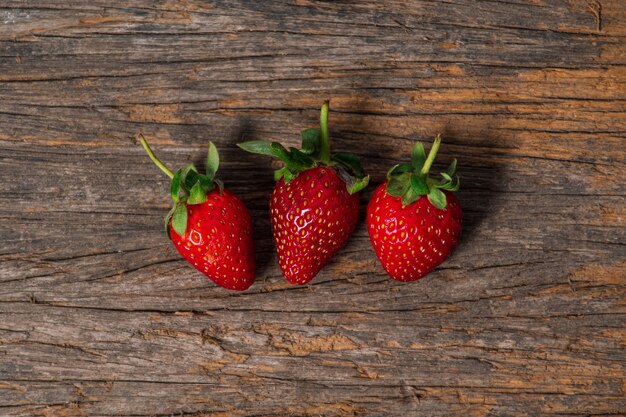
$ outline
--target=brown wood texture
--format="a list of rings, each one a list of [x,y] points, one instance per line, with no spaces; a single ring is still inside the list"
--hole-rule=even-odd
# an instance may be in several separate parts
[[[626,414],[626,2],[622,0],[289,1],[2,0],[0,7],[0,416],[598,416]],[[279,275],[267,216],[273,164],[267,159],[245,154],[233,145],[243,139],[277,140],[295,146],[301,129],[315,125],[320,104],[330,97],[333,149],[357,151],[376,185],[394,162],[407,159],[414,140],[428,141],[442,132],[441,166],[458,156],[466,227],[460,244],[449,260],[421,282],[404,284],[389,280],[373,254],[362,218],[348,244],[309,286],[293,287]],[[216,287],[182,260],[163,233],[162,219],[169,207],[167,179],[149,161],[135,138],[141,131],[171,168],[204,159],[208,139],[218,144],[222,158],[221,176],[251,209],[257,236],[258,279],[250,290],[236,294]],[[362,213],[372,190],[371,185],[362,196]]]

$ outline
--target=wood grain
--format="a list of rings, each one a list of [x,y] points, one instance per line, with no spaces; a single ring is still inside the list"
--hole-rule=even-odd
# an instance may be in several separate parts
[[[626,4],[623,0],[405,1],[102,1],[4,0],[0,5],[0,280],[0,415],[5,416],[589,416],[626,415],[626,188]],[[375,184],[383,180],[387,167],[407,157],[413,142],[444,134],[440,166],[458,156],[466,227],[461,243],[451,258],[427,278],[407,285],[389,280],[375,258],[362,219],[348,246],[306,287],[292,287],[279,275],[268,220],[268,196],[273,185],[271,161],[242,153],[233,145],[243,139],[267,139],[296,145],[300,129],[315,125],[320,104],[330,97],[333,149],[358,151]],[[150,162],[134,138],[141,131],[170,167],[203,160],[207,140],[217,143],[222,157],[221,175],[250,208],[255,222],[259,275],[253,288],[241,294],[219,289],[182,261],[162,232],[161,220],[168,208],[167,180]],[[372,186],[362,196],[364,209]]]

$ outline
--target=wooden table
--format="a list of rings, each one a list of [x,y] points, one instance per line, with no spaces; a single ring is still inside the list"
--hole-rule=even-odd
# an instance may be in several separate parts
[[[626,202],[626,0],[414,1],[101,1],[3,0],[0,11],[0,416],[556,416],[623,415],[626,411]],[[316,124],[320,104],[331,98],[331,132],[335,150],[357,150],[376,185],[395,161],[406,161],[415,139],[427,142],[442,132],[441,166],[458,156],[466,227],[461,242],[449,260],[421,282],[404,284],[389,280],[374,256],[362,218],[349,244],[309,286],[289,286],[277,267],[268,218],[268,200],[273,184],[270,159],[242,153],[234,143],[261,138],[296,146],[300,130]],[[168,179],[154,167],[135,138],[141,131],[171,168],[204,160],[207,140],[216,141],[222,156],[221,178],[248,204],[255,222],[259,271],[255,286],[242,294],[219,289],[183,261],[163,233],[162,219],[169,207]],[[362,194],[362,213],[372,191],[372,185]]]

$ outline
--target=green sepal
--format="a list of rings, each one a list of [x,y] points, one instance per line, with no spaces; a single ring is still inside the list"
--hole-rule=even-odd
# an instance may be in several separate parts
[[[440,209],[445,209],[447,203],[445,194],[438,188],[434,187],[432,187],[428,195],[428,199],[431,203],[434,206]]]
[[[217,171],[218,171],[220,162],[219,158],[219,154],[215,145],[211,142],[209,142],[208,149],[206,167],[206,175],[209,180],[213,180]]]
[[[356,177],[361,178],[365,177],[365,175],[360,162],[360,158],[356,155],[352,153],[342,152],[338,152],[331,155],[331,160],[342,165],[351,171]]]
[[[180,201],[180,193],[182,174],[182,169],[179,169],[175,174],[172,179],[170,187],[170,191],[172,200],[176,203]]]
[[[425,179],[415,174],[411,174],[410,179],[411,190],[414,194],[418,196],[425,195],[429,194],[429,188]]]
[[[350,176],[350,180],[346,182],[347,186],[347,190],[349,194],[354,194],[362,190],[369,184],[370,176],[369,175],[359,178]]]
[[[249,141],[237,145],[248,152],[266,155],[274,156],[284,162],[286,167],[291,171],[297,173],[312,167],[315,166],[315,160],[305,153],[293,147],[288,150],[279,143],[278,142],[256,141]]]
[[[191,205],[198,204],[206,202],[207,198],[205,190],[199,181],[191,188],[189,196],[187,203]]]
[[[259,141],[250,141],[236,145],[249,152],[266,155],[274,156],[285,163],[285,169],[278,170],[275,174],[275,179],[285,178],[286,183],[300,172],[315,166],[317,162],[311,156],[299,149],[291,147],[288,150],[279,143],[275,142]],[[286,175],[289,171],[292,175]]]
[[[271,146],[272,142],[264,141],[249,141],[237,144],[237,146],[246,151],[252,153],[273,156],[275,156]]]
[[[315,166],[315,161],[310,157],[298,149],[291,146],[287,155],[286,166],[292,170],[301,171]]]
[[[184,191],[189,192],[193,186],[194,186],[198,179],[198,172],[196,168],[193,164],[189,164],[182,168],[181,179],[181,186],[183,187]]]
[[[454,191],[458,191],[460,185],[460,181],[456,173],[456,158],[448,168],[446,172],[442,172],[441,175],[443,179],[440,183],[433,183],[433,186],[437,188],[446,190],[454,192]]]
[[[207,193],[213,189],[214,187],[214,181],[205,175],[200,174],[197,178],[197,183],[201,183],[200,184],[205,191]]]
[[[412,160],[412,165],[416,172],[419,172],[423,166],[427,158],[423,145],[419,142],[416,142],[412,150],[411,158]]]
[[[196,177],[196,182],[189,191],[189,197],[187,203],[190,204],[198,204],[206,202],[208,193],[215,188],[215,184],[207,175],[198,174]]]
[[[223,193],[224,189],[224,185],[223,181],[222,181],[218,179],[213,179],[214,183],[217,184],[219,191],[220,194]]]
[[[310,155],[314,157],[318,157],[321,147],[321,139],[320,130],[317,128],[310,128],[301,131],[302,142],[301,147],[301,152],[305,154]]]
[[[456,183],[445,187],[439,187],[442,189],[449,190],[447,191],[455,192],[459,190],[460,186],[460,181],[457,177],[457,179]]]
[[[165,226],[165,230],[168,237],[169,238],[171,238],[169,225],[173,215],[179,204],[175,204],[170,210],[167,214],[164,219]]]
[[[392,176],[388,181],[386,188],[387,193],[395,197],[400,197],[405,194],[410,187],[410,179],[411,173],[406,172],[396,176]]]
[[[184,202],[179,202],[175,207],[172,217],[172,227],[176,233],[180,235],[180,236],[184,236],[186,230],[187,224],[187,220],[188,216],[186,206]]]
[[[336,167],[336,172],[340,177],[346,184],[346,188],[349,194],[354,194],[360,191],[366,187],[369,183],[370,178],[368,174],[368,176],[361,177],[357,177],[348,172],[347,169],[340,165]]]
[[[285,174],[289,172],[288,168],[286,167],[281,168],[281,169],[274,171],[274,180],[277,181],[284,177]]]
[[[285,183],[288,183],[296,177],[297,175],[290,171],[287,167],[284,167],[280,169],[275,171],[274,172],[274,177],[275,181],[279,181],[282,177]]]
[[[286,184],[287,184],[297,177],[297,173],[295,173],[293,172],[288,169],[287,169],[283,172],[282,177],[283,179]]]
[[[421,197],[421,195],[416,192],[413,187],[409,187],[405,193],[403,194],[401,198],[402,204],[404,206],[411,204]]]
[[[435,183],[433,186],[437,188],[447,190],[453,192],[457,192],[460,187],[460,181],[458,177],[456,177],[451,181],[445,180],[440,183]]]
[[[278,157],[281,160],[286,163],[290,159],[290,155],[286,148],[281,144],[277,142],[271,142],[270,145],[270,150],[274,156]]]
[[[446,172],[446,174],[450,176],[450,177],[454,177],[456,174],[457,161],[455,158],[452,163],[449,166]]]
[[[386,188],[388,194],[395,197],[400,197],[404,207],[416,201],[422,196],[426,195],[433,206],[440,209],[445,209],[447,203],[446,194],[441,190],[452,191],[458,191],[460,184],[459,178],[456,174],[457,162],[455,158],[446,171],[441,173],[442,180],[438,181],[428,177],[428,173],[434,161],[442,140],[438,134],[427,156],[423,146],[419,142],[414,145],[411,155],[411,164],[399,164],[392,167],[387,174],[388,181]]]
[[[250,141],[237,144],[238,147],[249,152],[263,155],[274,156],[286,163],[289,158],[289,152],[281,144],[277,142],[261,141]]]
[[[414,169],[412,165],[408,164],[398,164],[394,166],[387,172],[386,176],[389,180],[393,175],[400,174],[407,172],[412,172]]]
[[[338,171],[346,170],[344,180],[346,183],[349,194],[354,194],[365,188],[369,183],[370,178],[369,175],[365,175],[360,162],[360,158],[355,154],[344,152],[338,152],[331,155],[331,164],[340,168]]]
[[[287,169],[285,173],[283,174],[283,178],[285,183],[288,183],[294,179],[297,175],[298,174],[295,174],[289,170]]]
[[[427,176],[426,181],[429,188],[429,190],[433,187],[437,187],[440,183],[433,179]]]

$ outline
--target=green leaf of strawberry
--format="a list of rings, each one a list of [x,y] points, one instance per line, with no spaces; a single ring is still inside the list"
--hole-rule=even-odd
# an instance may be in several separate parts
[[[273,142],[256,140],[254,141],[249,141],[237,144],[237,146],[246,151],[252,153],[271,156],[277,156],[271,146]]]
[[[387,172],[386,176],[387,176],[388,181],[392,176],[414,171],[414,169],[413,165],[409,164],[398,164],[394,166]]]
[[[184,235],[187,227],[187,220],[188,216],[187,211],[185,204],[178,203],[175,207],[172,218],[172,226],[175,231],[180,235]]]
[[[213,180],[219,168],[219,162],[220,164],[219,155],[217,149],[213,143],[209,142],[207,158],[206,167],[206,176],[209,180]]]
[[[412,174],[410,179],[411,189],[417,196],[424,195],[429,193],[429,188],[426,181],[423,177],[413,174]]]
[[[173,177],[171,183],[170,189],[171,195],[171,197],[174,203],[178,203],[180,200],[181,183],[182,175],[182,169],[179,169]]]
[[[302,140],[301,150],[302,152],[315,158],[319,158],[319,154],[321,147],[321,136],[319,128],[310,128],[304,130],[301,132]]]
[[[320,166],[329,166],[334,167],[344,180],[349,193],[355,193],[363,189],[369,183],[369,177],[364,174],[358,157],[354,154],[342,152],[331,154],[328,124],[328,117],[329,105],[327,100],[322,107],[320,115],[320,127],[301,130],[302,142],[301,149],[291,147],[287,149],[277,142],[257,141],[247,141],[237,145],[248,152],[277,157],[286,165],[275,172],[275,179],[278,180],[282,178],[287,184],[301,173],[309,169]],[[343,174],[340,169],[344,170]]]
[[[433,187],[428,194],[428,200],[436,207],[440,209],[445,209],[446,207],[446,203],[447,203],[445,194],[440,190],[437,188]]]
[[[412,174],[409,172],[405,172],[398,175],[392,176],[388,181],[386,189],[389,194],[396,197],[400,197],[404,195],[408,191],[410,187],[410,178]]]
[[[427,156],[423,146],[419,141],[414,145],[411,155],[411,164],[399,164],[394,166],[388,171],[387,176],[388,181],[386,187],[387,193],[392,196],[397,197],[401,197],[402,204],[406,206],[411,204],[418,200],[421,196],[428,196],[428,198],[435,207],[445,209],[446,205],[446,196],[439,190],[457,191],[460,183],[457,175],[456,177],[456,159],[452,162],[446,171],[441,173],[442,177],[441,183],[429,178],[428,174],[437,154],[441,141],[440,136],[437,136]]]
[[[207,198],[206,193],[202,186],[200,181],[197,181],[191,189],[189,195],[187,202],[187,204],[198,204],[206,202]]]
[[[336,164],[341,165],[347,169],[353,172],[356,177],[361,179],[366,177],[361,166],[359,157],[354,154],[345,152],[338,152],[332,154],[331,159]]]
[[[423,166],[427,158],[423,145],[419,142],[416,142],[413,148],[412,153],[412,163],[413,167],[419,171]]]

